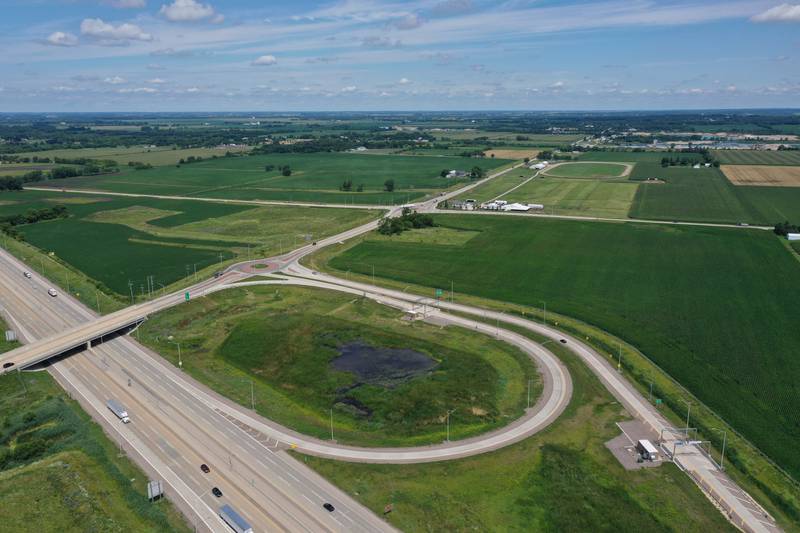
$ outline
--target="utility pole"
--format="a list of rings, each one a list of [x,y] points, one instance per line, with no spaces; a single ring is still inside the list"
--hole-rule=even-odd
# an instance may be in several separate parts
[[[331,407],[330,412],[330,424],[331,440],[334,441],[333,422],[333,410]]]
[[[130,291],[131,297],[131,304],[133,305],[134,302],[133,285],[132,281],[129,280],[128,283]]]
[[[250,381],[251,397],[251,407],[254,412],[255,410],[254,391],[254,383],[252,377]]]
[[[449,430],[450,426],[450,415],[457,409],[451,409],[453,410],[448,410],[446,416],[446,442],[450,442],[449,436],[450,432]]]
[[[528,382],[527,401],[527,406],[528,410],[530,408],[531,394],[531,380],[529,377]]]
[[[691,403],[688,401],[681,399],[679,400],[687,404],[687,408],[686,429],[686,437],[688,440],[689,423],[690,419]]]
[[[98,313],[100,313],[99,295],[97,289],[95,290],[96,300],[96,304]]]

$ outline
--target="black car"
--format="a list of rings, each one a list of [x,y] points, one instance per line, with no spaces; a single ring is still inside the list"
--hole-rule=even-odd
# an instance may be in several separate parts
[[[3,364],[3,368],[5,369],[11,367],[12,365],[13,367],[15,363],[13,362],[7,362]]]
[[[332,512],[336,509],[334,507],[332,504],[328,503],[324,503],[323,506],[327,511]]]
[[[562,344],[566,344],[567,342],[567,340],[565,339],[560,339],[560,341]]]
[[[213,487],[211,491],[214,496],[219,498],[220,497],[223,495],[221,490],[219,488],[215,487]]]
[[[203,473],[208,473],[210,472],[210,468],[205,464],[201,464],[200,468]]]

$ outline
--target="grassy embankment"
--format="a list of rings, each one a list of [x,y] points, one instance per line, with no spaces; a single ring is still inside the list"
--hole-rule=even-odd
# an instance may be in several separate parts
[[[456,440],[497,428],[522,415],[526,404],[529,378],[536,398],[540,387],[536,369],[527,356],[510,345],[467,330],[402,320],[400,312],[361,298],[329,291],[286,287],[250,287],[216,293],[152,316],[140,330],[140,340],[177,365],[179,341],[184,371],[240,404],[251,407],[251,381],[257,412],[288,427],[319,438],[330,438],[330,413],[333,408],[333,430],[337,441],[370,446],[403,446],[436,443],[445,439],[445,412],[455,409],[450,419],[451,439]],[[332,368],[331,361],[339,355],[339,347],[357,340],[379,348],[412,349],[433,359],[436,366],[415,376],[383,370],[376,377],[361,377]]]
[[[455,230],[465,229],[477,235],[458,243],[409,246],[372,236],[346,245],[344,254],[333,248],[310,260],[318,270],[331,266],[370,281],[372,264],[383,283],[402,288],[412,283],[417,292],[430,294],[435,286],[448,287],[453,279],[460,302],[477,297],[480,303],[513,312],[541,316],[542,301],[547,301],[549,317],[558,312],[560,326],[586,337],[610,357],[617,358],[619,336],[641,349],[662,368],[657,367],[632,346],[623,344],[623,365],[646,391],[652,379],[655,393],[671,409],[686,414],[682,400],[692,395],[660,369],[666,370],[790,472],[797,469],[796,459],[782,443],[794,442],[795,397],[791,392],[791,360],[781,355],[797,351],[797,330],[788,323],[794,307],[798,264],[772,235],[753,231],[588,223],[447,215],[436,217],[439,223]],[[789,523],[800,516],[800,489],[746,440],[729,431],[727,452],[733,474],[757,497],[771,499],[770,511]],[[692,419],[704,438],[721,447],[721,434],[710,429],[731,427],[699,402],[692,408]],[[596,324],[600,328],[563,316],[568,315]],[[773,273],[768,278],[761,275],[766,267]]]
[[[417,465],[375,465],[338,462],[303,456],[304,461],[376,513],[382,513],[385,505],[392,504],[394,509],[386,518],[403,531],[519,530],[524,531],[734,531],[685,475],[671,464],[633,472],[625,471],[603,444],[620,433],[614,422],[624,419],[619,406],[591,373],[562,347],[550,344],[548,348],[558,355],[568,367],[574,385],[573,398],[564,414],[548,429],[519,443],[495,452],[461,460]],[[543,339],[529,332],[519,331],[541,343]]]
[[[74,401],[70,400],[46,372],[4,375],[0,380],[0,508],[3,512],[1,529],[5,531],[99,531],[108,532],[141,531],[146,532],[189,531],[181,516],[166,500],[154,505],[146,501],[146,475],[124,457]],[[0,340],[0,352],[14,347]],[[0,320],[0,331],[6,327]]]

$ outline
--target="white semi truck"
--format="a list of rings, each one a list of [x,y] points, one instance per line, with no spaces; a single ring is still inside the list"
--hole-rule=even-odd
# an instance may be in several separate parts
[[[130,422],[130,419],[128,415],[127,411],[123,405],[117,401],[113,399],[109,399],[107,402],[107,406],[122,422],[126,424]]]

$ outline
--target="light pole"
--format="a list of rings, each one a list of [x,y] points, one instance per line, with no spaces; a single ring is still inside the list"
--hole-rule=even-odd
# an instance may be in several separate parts
[[[330,424],[331,440],[334,441],[333,422],[333,408],[330,408]]]
[[[528,381],[527,400],[527,408],[530,409],[531,393],[531,378],[529,378]]]
[[[453,409],[448,411],[447,410],[446,419],[446,442],[450,442],[449,436],[450,432],[449,430],[450,426],[450,415],[457,409]]]
[[[546,305],[546,301],[542,301],[543,307],[543,325],[546,325],[546,316],[547,310]]]
[[[722,432],[723,434],[723,441],[721,454],[720,461],[720,469],[724,471],[724,458],[726,443],[727,432],[725,429],[713,428],[711,429],[715,431]]]
[[[618,343],[618,372],[622,373],[621,372],[621,358],[622,352],[621,347],[621,343]],[[687,428],[688,426],[688,421],[687,423]]]
[[[254,412],[255,410],[254,389],[254,383],[252,378],[250,379],[251,399],[251,407]]]
[[[688,440],[689,422],[690,418],[691,404],[690,402],[686,400],[680,399],[682,402],[687,404],[687,408],[686,429],[686,437]]]

